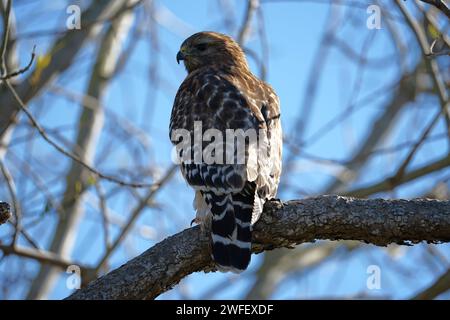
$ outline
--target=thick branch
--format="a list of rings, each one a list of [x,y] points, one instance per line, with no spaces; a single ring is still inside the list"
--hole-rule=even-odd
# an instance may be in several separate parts
[[[390,243],[412,244],[424,241],[435,243],[450,241],[450,201],[428,200],[421,199],[411,200],[356,199],[337,196],[321,196],[302,200],[295,200],[284,203],[275,200],[266,204],[263,215],[254,228],[252,250],[256,253],[280,247],[291,247],[302,242],[312,242],[318,239],[341,240],[358,240],[377,245],[384,246]],[[87,287],[77,291],[67,299],[152,299],[171,288],[186,276],[194,272],[214,270],[210,255],[208,236],[197,226],[185,230],[164,240],[112,272],[90,283]]]

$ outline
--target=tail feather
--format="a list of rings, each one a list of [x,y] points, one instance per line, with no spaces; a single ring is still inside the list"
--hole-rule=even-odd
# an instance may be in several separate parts
[[[217,194],[211,192],[202,192],[205,200],[211,210],[212,216],[211,222],[212,242],[212,256],[220,271],[229,271],[240,272],[246,269],[250,263],[251,253],[251,223],[254,200],[254,192],[245,192],[229,194]]]

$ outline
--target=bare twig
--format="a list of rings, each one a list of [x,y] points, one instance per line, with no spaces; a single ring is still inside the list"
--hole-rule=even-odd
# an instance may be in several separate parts
[[[50,138],[43,128],[40,125],[25,105],[22,100],[18,95],[14,88],[6,79],[5,82],[13,94],[21,109],[26,115],[29,119],[31,123],[38,131],[44,140],[52,146],[58,151],[81,165],[98,177],[120,185],[125,186],[136,188],[145,188],[152,187],[154,184],[144,183],[139,183],[127,182],[112,176],[107,175],[100,172],[91,166],[86,163],[78,156],[68,151],[63,148]]]
[[[440,102],[440,105],[443,110],[443,113],[445,117],[449,135],[450,137],[450,117],[448,107],[448,97],[447,90],[442,78],[438,65],[436,61],[432,59],[426,59],[425,62],[428,68],[433,80],[436,91],[437,91]],[[407,9],[402,0],[396,0],[396,3],[413,32],[418,42],[422,52],[423,56],[427,57],[430,53],[430,46],[426,37],[425,33],[418,23],[414,17]]]
[[[95,146],[102,129],[104,116],[102,104],[98,103],[94,108],[82,108],[77,123],[76,143],[69,154],[74,155],[80,161],[73,161],[66,175],[66,186],[61,202],[64,210],[60,215],[50,245],[49,250],[61,256],[68,256],[73,248],[72,238],[77,232],[80,218],[84,212],[83,201],[83,196],[88,187],[92,184],[91,167],[95,153]],[[124,0],[122,4],[119,17],[108,27],[100,42],[86,91],[87,95],[93,97],[100,102],[104,96],[107,88],[114,76],[118,59],[125,37],[134,18],[134,14],[126,9],[131,0]],[[48,266],[42,266],[34,279],[27,295],[27,299],[41,299],[47,297],[55,284],[58,274],[55,269]],[[112,177],[115,181],[119,179]]]
[[[237,38],[237,42],[241,45],[243,45],[246,41],[250,33],[251,29],[251,24],[253,16],[256,10],[258,9],[259,5],[259,0],[247,0],[247,6],[245,16]]]
[[[33,50],[32,51],[30,60],[28,64],[28,65],[23,68],[11,73],[0,77],[0,80],[4,80],[12,78],[28,71],[32,65],[35,57],[35,50],[36,46],[33,46]]]
[[[63,35],[55,40],[48,53],[51,58],[49,65],[39,72],[39,76],[33,73],[26,77],[16,86],[16,90],[24,103],[26,104],[45,88],[48,83],[53,80],[56,76],[69,68],[77,55],[84,45],[91,37],[99,32],[102,28],[95,28],[96,24],[91,22],[114,16],[117,12],[124,0],[98,0],[91,3],[90,7],[82,13],[83,19],[83,28],[74,32],[67,32]],[[9,133],[10,127],[16,123],[18,113],[21,109],[13,95],[6,93],[0,96],[0,104],[2,107],[2,115],[0,118],[0,138]]]
[[[443,13],[450,19],[450,9],[443,0],[421,0],[421,1],[432,5],[442,12]]]
[[[426,300],[433,299],[439,295],[449,290],[450,290],[450,269],[449,269],[437,279],[432,285],[416,295],[411,299],[418,300]]]
[[[109,250],[110,246],[109,225],[110,224],[108,215],[107,210],[106,201],[104,191],[102,187],[98,181],[96,181],[94,185],[98,196],[99,205],[99,209],[102,219],[102,224],[104,236],[104,243],[106,250]]]
[[[0,244],[0,249],[5,255],[9,255],[13,254],[18,256],[35,260],[45,264],[49,264],[53,266],[61,268],[65,270],[68,266],[73,265],[80,266],[80,269],[86,271],[92,269],[85,267],[81,264],[77,262],[71,261],[63,258],[51,252],[47,251],[29,248],[21,246],[13,245],[4,245]]]
[[[430,53],[426,55],[428,56],[426,57],[434,57],[446,55],[450,55],[450,49],[446,49],[441,51],[435,52],[434,53],[434,48],[436,44],[440,39],[441,38],[436,38],[432,43],[430,47]]]
[[[418,140],[413,146],[395,174],[393,180],[397,180],[401,179],[405,172],[408,166],[419,148],[423,143],[433,128],[437,123],[442,113],[443,108],[442,110],[436,114],[430,123],[424,131],[421,136]]]
[[[394,121],[401,110],[409,102],[413,100],[416,94],[415,74],[417,73],[418,65],[412,74],[404,74],[397,85],[390,101],[386,104],[382,113],[372,124],[368,131],[367,135],[364,140],[347,163],[344,171],[340,173],[337,179],[333,179],[325,188],[324,193],[331,193],[340,192],[346,189],[347,185],[360,174],[360,170],[366,162],[371,152],[388,133],[394,125]],[[340,119],[344,118],[347,113],[342,113],[332,122],[330,122],[330,126]],[[360,108],[363,102],[359,100],[356,104]],[[378,94],[383,91],[376,90],[373,94]],[[321,131],[325,132],[326,128],[325,125]],[[351,171],[351,175],[346,173]],[[349,111],[348,108],[344,110]]]
[[[97,272],[101,270],[105,265],[111,255],[117,248],[131,229],[134,223],[142,211],[148,204],[151,199],[153,199],[156,194],[161,188],[165,184],[169,181],[175,172],[178,166],[172,165],[167,171],[160,181],[151,188],[147,194],[140,202],[132,212],[130,217],[125,225],[122,229],[120,233],[101,259],[96,268]]]
[[[342,195],[347,196],[364,197],[381,192],[393,190],[395,187],[431,173],[445,168],[450,166],[450,155],[448,155],[431,163],[427,164],[403,174],[400,178],[396,178],[396,174],[383,180],[375,183],[369,186],[356,189],[352,189],[348,191],[340,193]]]
[[[4,15],[4,29],[3,27],[4,32],[0,50],[1,55],[0,58],[1,58],[0,65],[0,70],[2,75],[6,73],[7,72],[6,67],[6,59],[5,59],[8,40],[10,29],[10,18],[11,14],[12,0],[8,0],[7,3]]]

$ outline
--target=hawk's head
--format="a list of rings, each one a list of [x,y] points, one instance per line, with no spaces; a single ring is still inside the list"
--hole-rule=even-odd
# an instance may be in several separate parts
[[[178,63],[183,60],[186,68],[189,73],[199,68],[207,66],[230,66],[243,67],[247,68],[247,64],[244,53],[238,44],[230,37],[221,33],[211,32],[199,32],[186,39],[182,44],[180,50],[177,54],[176,58]]]

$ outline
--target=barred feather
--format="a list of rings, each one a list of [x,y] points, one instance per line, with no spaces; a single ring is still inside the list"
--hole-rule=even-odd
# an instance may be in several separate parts
[[[254,186],[250,186],[250,192],[245,190],[240,193],[233,193],[218,195],[213,192],[202,192],[203,195],[212,213],[211,221],[212,243],[212,257],[217,264],[219,269],[223,271],[229,271],[240,272],[246,269],[250,261],[251,251],[251,231],[252,227],[251,223],[252,217],[255,191]]]

